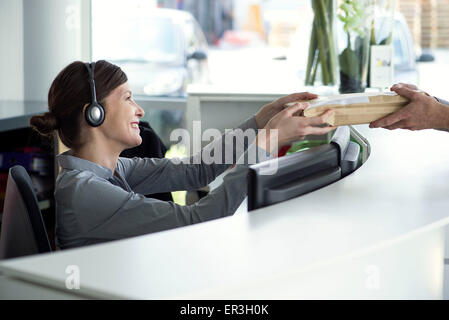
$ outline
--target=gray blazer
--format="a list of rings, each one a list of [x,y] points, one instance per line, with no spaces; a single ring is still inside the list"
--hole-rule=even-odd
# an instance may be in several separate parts
[[[174,203],[144,197],[143,194],[197,189],[208,184],[232,165],[230,164],[175,164],[169,159],[129,158],[119,158],[114,172],[107,168],[97,164],[74,156],[68,151],[56,157],[62,169],[57,178],[55,191],[56,207],[56,238],[58,246],[64,249],[130,237],[192,224],[230,215],[234,213],[246,196],[247,192],[247,161],[237,165],[225,176],[222,185],[193,205],[181,206]],[[271,156],[255,145],[254,141],[247,141],[242,151],[226,144],[224,137],[228,135],[239,136],[239,132],[234,130],[227,133],[204,148],[221,145],[237,159],[245,159],[249,151],[257,153],[256,163],[267,159]],[[257,131],[255,119],[251,118],[238,127],[244,130],[251,128]]]

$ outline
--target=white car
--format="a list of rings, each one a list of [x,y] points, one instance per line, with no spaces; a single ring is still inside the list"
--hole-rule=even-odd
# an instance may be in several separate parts
[[[209,78],[207,55],[208,45],[205,37],[199,25],[193,16],[188,12],[170,9],[152,8],[133,16],[127,16],[117,23],[109,23],[108,28],[108,34],[114,35],[114,41],[103,41],[100,46],[104,59],[120,66],[127,75],[134,94],[138,95],[161,96],[185,96],[186,86],[190,83],[207,83]]]

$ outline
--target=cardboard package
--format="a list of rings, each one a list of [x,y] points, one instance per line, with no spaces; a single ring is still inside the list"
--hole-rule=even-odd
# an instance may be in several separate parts
[[[335,126],[358,124],[366,124],[386,116],[397,111],[404,106],[408,104],[409,100],[392,92],[387,92],[383,93],[358,93],[344,94],[333,96],[324,96],[308,101],[311,105],[304,110],[304,117],[312,117],[321,115],[326,111],[330,109],[334,109],[334,114],[327,121],[328,125]]]

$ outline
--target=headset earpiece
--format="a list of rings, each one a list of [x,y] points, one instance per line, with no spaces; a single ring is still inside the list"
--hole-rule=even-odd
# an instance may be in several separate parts
[[[96,103],[91,103],[86,107],[85,114],[85,118],[87,122],[90,126],[95,127],[100,126],[104,121],[105,116],[104,111],[104,109],[100,104]]]
[[[86,122],[91,126],[94,127],[100,126],[104,121],[105,117],[105,111],[103,107],[97,102],[94,77],[95,62],[89,63],[84,63],[89,73],[89,80],[91,91],[91,102],[86,108],[84,113]]]

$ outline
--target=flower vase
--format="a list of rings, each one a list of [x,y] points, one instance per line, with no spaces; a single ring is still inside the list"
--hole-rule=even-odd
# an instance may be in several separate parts
[[[338,18],[343,29],[339,36],[339,48],[341,49],[338,56],[340,75],[340,93],[345,93],[364,92],[367,84],[367,78],[369,59],[371,30],[373,15],[373,0],[345,0],[340,4]]]
[[[338,71],[336,45],[337,47],[335,30],[336,12],[336,0],[311,0],[314,16],[309,45],[308,60],[306,70],[306,74],[305,85],[315,85],[316,82],[320,82],[320,85],[333,86],[338,84]]]

